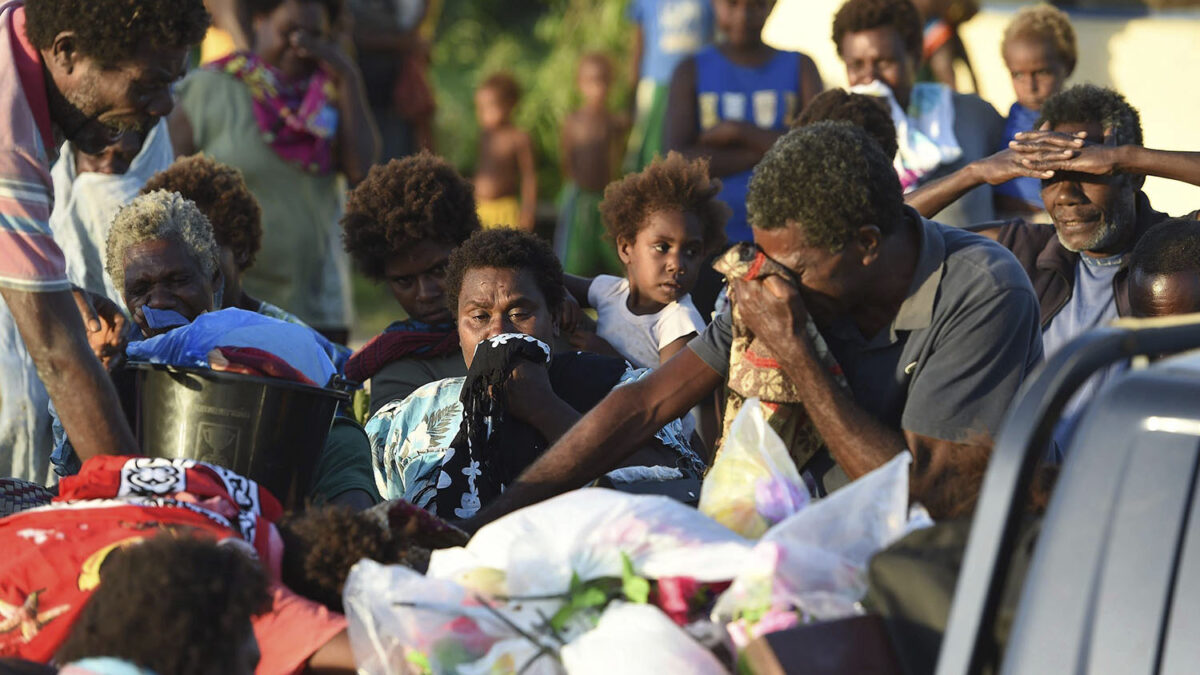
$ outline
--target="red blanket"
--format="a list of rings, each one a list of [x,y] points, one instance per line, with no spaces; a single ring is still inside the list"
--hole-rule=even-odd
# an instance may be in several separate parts
[[[272,495],[253,481],[222,468],[196,461],[114,456],[100,456],[87,461],[78,475],[62,479],[59,495],[51,505],[18,513],[0,520],[0,652],[0,656],[15,656],[47,662],[69,634],[70,627],[99,581],[100,565],[112,551],[165,531],[185,536],[243,540],[252,547],[276,577],[283,546],[272,523],[282,515],[281,506]]]

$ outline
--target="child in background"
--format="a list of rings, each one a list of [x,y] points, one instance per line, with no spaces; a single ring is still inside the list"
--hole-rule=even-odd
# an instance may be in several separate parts
[[[600,213],[600,205],[605,188],[615,176],[626,123],[608,110],[606,104],[613,77],[612,63],[603,53],[591,52],[584,56],[579,64],[577,83],[583,105],[565,119],[562,131],[561,150],[565,180],[556,238],[556,250],[566,273],[589,276],[601,273],[619,274],[624,270],[611,242],[606,240]]]
[[[731,242],[752,241],[752,234],[746,218],[745,197],[752,169],[780,135],[787,131],[791,118],[822,90],[821,78],[812,59],[802,53],[777,51],[762,42],[762,29],[774,5],[774,0],[713,0],[716,23],[725,41],[705,48],[679,65],[672,79],[666,127],[666,146],[690,157],[710,157],[709,172],[724,184],[719,198],[733,211],[725,230]]]
[[[532,232],[534,228],[537,197],[537,181],[532,142],[530,136],[512,123],[512,113],[520,98],[519,86],[510,74],[496,73],[486,78],[475,93],[476,116],[481,128],[476,173],[473,180],[479,218],[484,228],[506,226]]]
[[[1077,63],[1077,50],[1075,34],[1068,17],[1064,12],[1045,2],[1020,9],[1005,31],[1002,44],[1002,56],[1011,75],[1016,101],[1011,107],[1005,128],[1003,150],[1019,132],[1032,131],[1044,101],[1061,90]],[[1040,179],[1023,177],[995,187],[998,211],[1003,217],[1022,216],[1027,217],[1044,210]]]
[[[581,305],[597,309],[597,328],[594,334],[578,330],[572,335],[572,343],[583,350],[620,356],[639,367],[656,367],[682,349],[706,324],[688,297],[705,258],[724,244],[724,229],[729,210],[717,197],[721,182],[709,178],[707,159],[687,160],[679,153],[670,153],[666,159],[656,160],[640,173],[632,174],[606,188],[600,210],[626,271],[625,278],[603,275],[590,279],[567,277],[566,286]]]
[[[639,171],[664,152],[663,124],[667,108],[668,89],[673,72],[680,62],[712,41],[714,24],[711,0],[631,0],[627,13],[634,26],[634,45],[629,61],[633,69],[631,81],[636,88],[633,100],[634,123],[622,169],[625,174]]]

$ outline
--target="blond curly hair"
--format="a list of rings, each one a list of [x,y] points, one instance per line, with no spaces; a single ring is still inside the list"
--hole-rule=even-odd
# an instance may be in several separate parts
[[[1066,13],[1047,3],[1043,2],[1020,9],[1005,29],[1001,46],[1002,52],[1011,41],[1018,39],[1033,39],[1049,41],[1057,57],[1065,66],[1068,74],[1073,72],[1078,58],[1076,37],[1075,32]]]
[[[184,198],[177,192],[157,190],[137,197],[120,209],[115,217],[107,239],[105,267],[117,291],[125,294],[125,256],[130,247],[149,241],[169,239],[180,242],[196,261],[206,278],[213,278],[218,266],[219,252],[210,222],[193,202]]]

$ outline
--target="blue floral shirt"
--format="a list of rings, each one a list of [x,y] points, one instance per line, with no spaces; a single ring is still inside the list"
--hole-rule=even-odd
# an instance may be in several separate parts
[[[365,425],[371,445],[376,486],[384,499],[402,499],[435,513],[435,497],[439,487],[449,487],[449,477],[441,468],[452,451],[451,444],[458,432],[462,421],[463,408],[459,398],[465,378],[457,377],[432,382],[417,389],[407,398],[389,403],[380,409]],[[691,448],[680,420],[676,419],[659,430],[654,437],[679,455],[678,467],[631,467],[610,472],[609,476],[615,483],[648,480],[668,480],[686,477],[700,477],[704,470],[704,463]],[[617,387],[636,380],[651,371],[629,367],[619,381]]]

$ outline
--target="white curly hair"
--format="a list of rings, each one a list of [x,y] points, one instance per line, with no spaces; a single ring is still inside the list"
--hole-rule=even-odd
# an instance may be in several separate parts
[[[209,280],[214,276],[218,267],[219,251],[210,222],[192,201],[186,199],[177,192],[156,190],[137,197],[120,209],[115,217],[107,239],[105,267],[117,291],[124,294],[125,270],[125,256],[131,246],[154,240],[171,239],[181,242]]]

